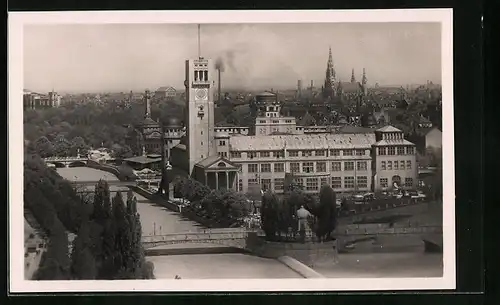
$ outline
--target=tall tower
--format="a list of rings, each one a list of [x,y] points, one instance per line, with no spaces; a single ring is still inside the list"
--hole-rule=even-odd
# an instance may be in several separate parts
[[[150,99],[151,97],[150,92],[149,90],[145,90],[145,96],[144,94],[145,104],[145,118],[151,118],[151,103]]]
[[[329,49],[329,54],[327,64],[326,74],[324,87],[323,92],[324,97],[327,98],[331,98],[335,96],[336,94],[335,88],[336,78],[336,73],[333,64],[333,60],[332,56],[331,47]]]
[[[354,67],[352,70],[351,80],[351,84],[352,83],[356,82],[354,71]]]
[[[188,162],[189,166],[188,171],[191,174],[195,164],[212,155],[216,155],[216,148],[214,138],[214,95],[215,91],[213,78],[216,76],[214,66],[211,60],[200,57],[196,59],[185,60],[185,73],[186,103],[187,115],[186,119],[187,135],[188,140],[187,147]]]
[[[367,95],[367,80],[365,68],[363,68],[362,82],[363,94],[366,95]]]

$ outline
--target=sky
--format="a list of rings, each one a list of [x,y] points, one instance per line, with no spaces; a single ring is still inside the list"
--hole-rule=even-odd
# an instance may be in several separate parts
[[[361,81],[362,69],[365,67],[369,85],[388,85],[425,84],[427,80],[441,84],[441,28],[439,23],[312,23],[308,24],[203,24],[200,31],[201,56],[223,61],[222,88],[255,90],[296,88],[298,79],[302,79],[304,86],[313,80],[315,86],[321,86],[324,81],[329,47],[331,47],[337,77],[344,81],[350,81],[352,68],[357,79]],[[71,25],[27,25],[24,29],[24,89],[42,92],[53,90],[60,92],[98,92],[154,90],[162,86],[172,86],[178,89],[183,89],[185,60],[198,57],[197,24],[112,24],[102,25],[77,24]]]

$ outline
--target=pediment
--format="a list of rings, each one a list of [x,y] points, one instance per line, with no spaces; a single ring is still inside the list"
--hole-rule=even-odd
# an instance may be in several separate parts
[[[146,138],[159,138],[161,137],[161,133],[156,131],[154,131],[146,135]]]
[[[235,169],[238,167],[234,165],[234,164],[221,158],[208,167],[210,169],[225,169],[223,168]]]

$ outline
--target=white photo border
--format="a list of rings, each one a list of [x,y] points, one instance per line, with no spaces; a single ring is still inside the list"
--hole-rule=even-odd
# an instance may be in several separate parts
[[[139,12],[123,11],[109,12],[105,11],[91,12],[20,12],[8,13],[8,78],[9,100],[8,108],[9,170],[9,223],[10,255],[9,268],[11,293],[43,292],[192,292],[203,291],[207,292],[256,291],[330,291],[439,290],[456,288],[455,199],[453,96],[453,46],[452,9],[407,9],[403,10],[375,10],[261,11],[143,11]],[[443,134],[443,243],[443,277],[435,278],[380,278],[274,279],[174,280],[54,281],[32,281],[24,279],[23,210],[22,204],[23,200],[23,113],[22,104],[23,80],[23,26],[29,24],[117,24],[202,23],[333,23],[411,22],[441,22]]]

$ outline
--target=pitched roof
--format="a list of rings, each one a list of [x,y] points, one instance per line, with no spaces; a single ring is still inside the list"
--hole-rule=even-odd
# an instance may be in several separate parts
[[[347,125],[340,128],[339,133],[350,133],[354,134],[365,133],[372,133],[375,131],[372,129],[363,127]]]
[[[355,92],[362,91],[362,87],[360,83],[358,82],[341,82],[340,85],[344,93]]]
[[[390,125],[386,125],[388,126],[385,126],[376,130],[376,131],[381,132],[402,132],[401,130]]]
[[[143,125],[154,125],[159,126],[159,123],[154,121],[154,120],[149,117],[146,117],[143,122]]]
[[[175,88],[174,88],[170,86],[163,86],[159,88],[155,91],[157,92],[166,91],[174,91],[174,92],[176,91]]]
[[[133,157],[125,159],[124,161],[138,163],[142,164],[146,164],[153,163],[161,161],[161,158],[152,158],[145,156],[135,156],[137,157]]]
[[[287,135],[250,136],[238,137],[231,137],[229,142],[231,150],[238,151],[278,150],[287,149],[298,149],[302,150],[315,149],[344,148],[370,148],[375,141],[375,135],[371,133],[360,134],[309,134]]]
[[[198,166],[203,168],[207,168],[216,163],[221,161],[227,163],[232,166],[234,167],[238,167],[237,165],[232,162],[228,160],[223,157],[216,155],[212,155],[214,156],[210,156],[197,163],[196,166]]]
[[[276,94],[271,92],[265,91],[266,92],[262,92],[258,94],[255,95],[257,96],[276,96]]]
[[[404,139],[394,139],[390,140],[382,140],[377,142],[372,145],[376,146],[380,146],[395,145],[415,145],[415,144]]]

